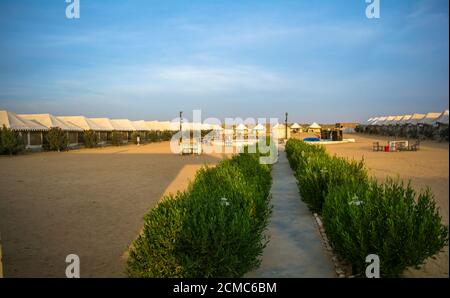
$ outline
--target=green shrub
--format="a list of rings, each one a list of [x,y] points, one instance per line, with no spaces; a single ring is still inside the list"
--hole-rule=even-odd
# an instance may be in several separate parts
[[[322,212],[325,230],[333,248],[342,258],[353,265],[354,273],[363,273],[367,265],[365,259],[370,254],[377,254],[380,258],[381,265],[380,269],[383,276],[399,276],[408,266],[419,266],[429,257],[433,256],[448,243],[448,228],[441,223],[441,218],[435,205],[433,196],[429,189],[417,196],[409,184],[405,186],[400,182],[388,179],[385,184],[379,184],[375,181],[369,179],[363,163],[330,156],[321,148],[298,140],[289,140],[286,146],[286,152],[290,163],[296,173],[302,198],[314,212]]]
[[[25,149],[25,145],[21,136],[18,132],[8,129],[4,124],[0,132],[0,154],[7,154],[11,155],[16,154],[23,151]]]
[[[122,133],[117,131],[113,131],[111,135],[111,141],[112,145],[119,146],[121,146],[123,143],[123,135]]]
[[[82,135],[83,142],[86,148],[94,148],[98,146],[98,134],[95,132],[91,130],[87,130],[89,131],[84,131]]]
[[[265,243],[263,232],[266,227],[270,213],[269,201],[268,197],[271,180],[269,167],[259,164],[257,155],[242,154],[222,162],[214,168],[203,168],[197,174],[195,179],[185,192],[180,192],[175,196],[165,197],[159,205],[151,210],[144,218],[145,224],[142,232],[132,245],[127,263],[128,274],[132,277],[239,277],[258,266]]]
[[[168,131],[162,131],[160,135],[160,140],[163,141],[170,141],[172,137],[176,132]]]
[[[441,218],[435,205],[434,199],[429,189],[417,195],[409,184],[405,186],[401,182],[390,180],[381,185],[374,181],[363,183],[347,183],[339,185],[330,190],[325,201],[323,213],[324,225],[330,243],[336,252],[344,259],[353,265],[355,273],[363,273],[367,264],[364,259],[370,254],[377,254],[380,258],[380,271],[382,276],[393,277],[401,275],[407,267],[422,265],[427,258],[433,256],[448,244],[448,228],[441,223]]]
[[[43,146],[45,150],[56,151],[64,151],[68,149],[68,138],[67,133],[62,130],[62,129],[55,127],[53,127],[45,134]]]
[[[157,142],[158,140],[158,132],[156,131],[149,131],[147,134],[147,140],[150,142]]]
[[[329,190],[339,185],[354,181],[363,181],[367,179],[367,172],[364,166],[364,162],[348,161],[347,159],[336,157],[330,157],[322,146],[310,145],[302,141],[292,139],[287,142],[286,149],[288,159],[298,181],[300,194],[303,200],[313,212],[321,213],[324,200]]]
[[[439,136],[441,141],[449,141],[449,126],[446,126],[439,129]]]

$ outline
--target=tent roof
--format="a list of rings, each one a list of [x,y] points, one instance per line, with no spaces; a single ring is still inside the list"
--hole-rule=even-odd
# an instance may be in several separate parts
[[[138,121],[131,121],[132,124],[134,128],[138,131],[149,131],[150,129],[146,124],[144,120],[140,120]]]
[[[449,125],[449,110],[445,110],[441,115],[441,116],[434,121],[434,123],[437,123]]]
[[[408,124],[416,124],[425,117],[425,114],[418,114],[416,113],[412,115],[410,119],[405,122]]]
[[[111,122],[109,118],[89,118],[89,120],[96,124],[98,126],[103,128],[104,130],[111,131],[115,130],[115,129]]]
[[[145,121],[145,124],[149,130],[156,130],[154,131],[158,130],[158,125],[159,125],[158,121]]]
[[[80,127],[84,130],[103,131],[109,131],[111,130],[107,128],[99,125],[90,119],[84,116],[58,116],[57,118],[64,121],[76,126]]]
[[[37,122],[23,118],[12,112],[4,110],[0,110],[0,127],[4,126],[12,130],[19,131],[46,131],[49,129]]]
[[[247,126],[241,123],[242,124],[240,124],[236,126],[236,130],[247,130]]]
[[[396,123],[399,124],[404,124],[409,120],[411,119],[412,115],[405,115]]]
[[[320,125],[315,122],[308,127],[310,128],[315,129],[319,129],[322,127]]]
[[[290,128],[293,129],[298,129],[302,127],[297,123],[293,123],[295,124],[292,124]]]
[[[378,124],[383,125],[390,125],[393,120],[394,122],[394,120],[396,116],[388,116],[383,122],[379,122]]]
[[[136,130],[133,126],[130,120],[126,119],[110,119],[111,123],[115,130],[120,131],[136,131]]]
[[[435,121],[436,120],[442,115],[442,113],[438,113],[432,112],[431,113],[427,113],[424,118],[418,121],[417,123],[421,124],[425,124],[432,125]]]
[[[371,123],[371,125],[382,125],[382,124],[386,119],[388,117],[384,116],[379,116],[381,117],[377,117],[376,120]]]
[[[61,129],[64,131],[79,131],[79,132],[83,131],[83,129],[77,126],[60,119],[50,114],[21,114],[20,117],[30,120],[33,120],[43,125],[48,128],[51,128],[56,127]]]
[[[253,130],[258,131],[262,131],[266,130],[266,127],[262,124],[261,123],[257,124],[254,128],[253,126]]]

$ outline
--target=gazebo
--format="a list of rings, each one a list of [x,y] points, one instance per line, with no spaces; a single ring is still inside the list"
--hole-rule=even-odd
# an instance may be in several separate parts
[[[321,126],[315,122],[309,126],[308,129],[308,133],[319,133],[320,135],[321,131]]]

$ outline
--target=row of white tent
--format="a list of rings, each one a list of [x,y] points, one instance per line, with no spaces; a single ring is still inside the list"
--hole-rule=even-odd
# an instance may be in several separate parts
[[[123,131],[123,132],[144,131],[179,131],[179,123],[167,121],[146,121],[142,120],[136,121],[125,119],[91,118],[83,116],[56,116],[49,114],[17,114],[13,112],[4,110],[0,110],[0,127],[3,125],[12,130],[19,131],[46,131],[52,128],[56,127],[69,132],[80,132],[90,130],[100,132]],[[208,130],[220,128],[220,126],[216,125],[198,123],[189,123],[187,122],[182,124],[183,129],[193,129]]]
[[[408,115],[388,116],[374,117],[369,119],[363,124],[367,125],[380,126],[408,125],[449,125],[449,110],[446,110],[440,113],[432,112],[425,114],[419,114],[417,113]]]

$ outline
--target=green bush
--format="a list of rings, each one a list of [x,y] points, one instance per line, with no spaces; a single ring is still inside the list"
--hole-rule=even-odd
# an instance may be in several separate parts
[[[123,143],[123,135],[122,133],[117,131],[113,131],[111,135],[111,141],[112,145],[119,146],[121,146]]]
[[[330,157],[322,146],[310,145],[302,141],[291,139],[286,146],[286,150],[291,166],[294,170],[299,185],[299,189],[302,199],[313,212],[321,213],[324,200],[329,190],[339,185],[348,183],[354,180],[359,181],[363,181],[367,179],[367,172],[364,166],[364,162],[348,161],[347,159],[336,157]]]
[[[10,130],[4,124],[0,132],[0,154],[7,154],[11,155],[16,154],[23,151],[25,149],[25,145],[21,136],[18,132]]]
[[[82,135],[82,140],[86,148],[94,148],[98,146],[98,134],[95,132],[91,130],[87,130],[89,131],[84,131]]]
[[[296,174],[302,198],[314,212],[322,212],[325,230],[333,248],[342,258],[352,264],[355,273],[363,273],[366,266],[365,258],[370,254],[377,254],[380,258],[381,265],[380,269],[383,276],[399,276],[408,266],[419,266],[429,257],[433,256],[448,243],[448,228],[441,223],[441,218],[435,205],[433,196],[429,189],[417,196],[409,184],[405,186],[399,182],[388,179],[385,184],[380,184],[368,178],[367,173],[362,162],[349,161],[345,159],[330,156],[326,154],[323,148],[300,141],[291,139],[287,142],[286,151],[290,163]]]
[[[158,132],[156,131],[149,131],[147,134],[147,140],[150,142],[157,142],[158,140]]]
[[[448,242],[448,228],[441,223],[441,218],[435,205],[434,199],[429,189],[417,195],[409,184],[405,186],[400,182],[388,179],[386,183],[380,185],[375,181],[364,183],[348,183],[337,186],[330,190],[325,201],[323,213],[324,225],[330,243],[336,252],[344,259],[353,265],[355,273],[364,273],[366,265],[365,259],[368,254],[377,254],[380,259],[380,272],[383,277],[395,277],[401,275],[406,268],[412,266],[416,267],[423,264],[425,260],[439,252]]]
[[[165,197],[159,205],[151,210],[144,218],[145,224],[142,232],[132,245],[127,263],[128,274],[132,277],[239,277],[258,266],[260,262],[259,258],[266,244],[263,233],[267,225],[271,210],[268,197],[271,180],[269,167],[259,164],[257,155],[241,154],[212,168],[203,168],[197,174],[195,179],[185,192],[180,192],[175,196]]]
[[[67,133],[62,130],[62,129],[56,127],[52,127],[45,135],[44,142],[43,146],[45,150],[56,151],[64,151],[68,149],[68,138]]]
[[[439,137],[441,141],[449,141],[449,126],[446,126],[439,129]]]

